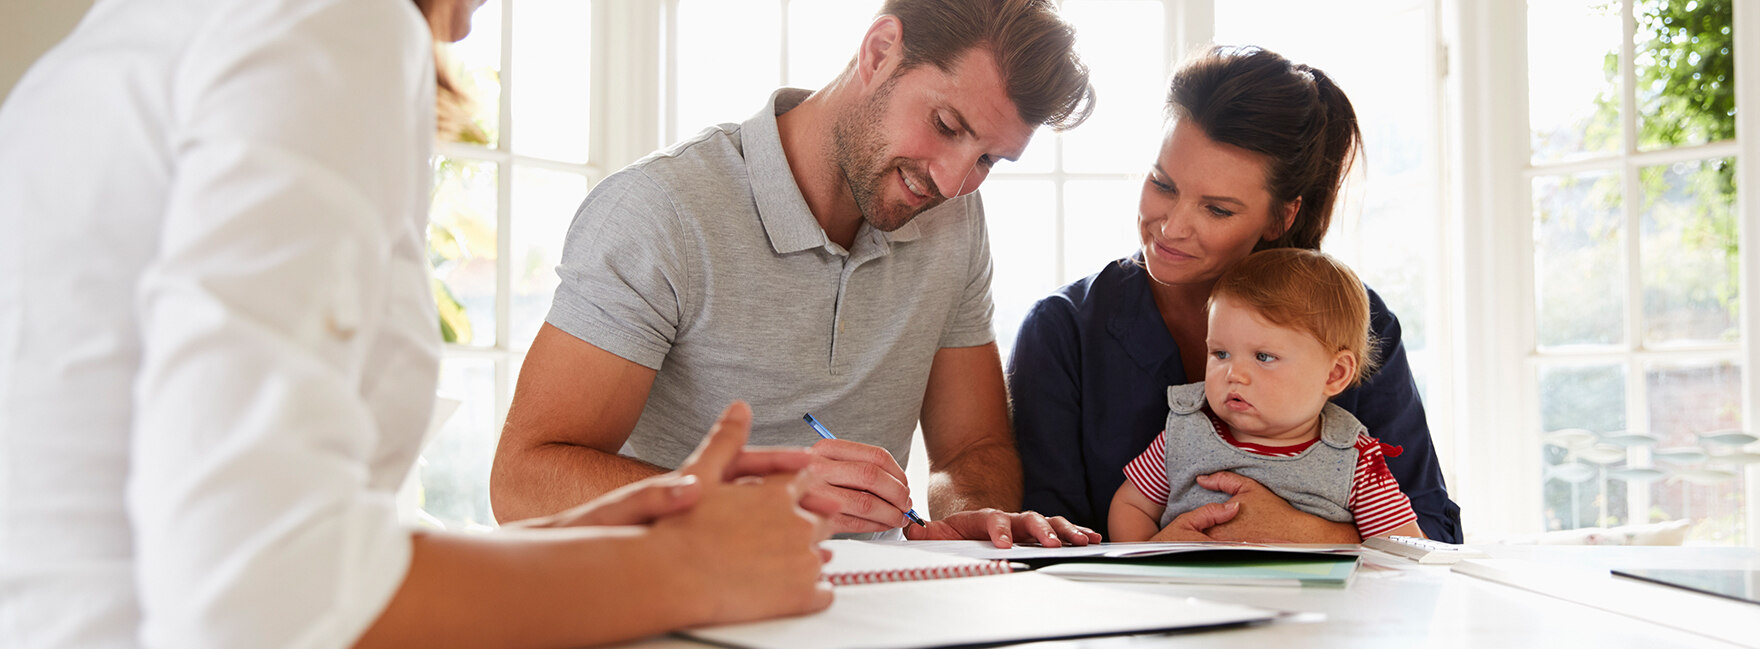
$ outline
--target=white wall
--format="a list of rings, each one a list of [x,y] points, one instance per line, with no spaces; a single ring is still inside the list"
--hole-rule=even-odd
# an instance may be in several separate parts
[[[0,103],[4,100],[18,80],[37,58],[66,35],[92,5],[92,0],[0,0]]]

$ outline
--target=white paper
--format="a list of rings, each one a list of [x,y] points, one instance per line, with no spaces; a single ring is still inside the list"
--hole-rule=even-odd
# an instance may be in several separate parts
[[[755,649],[902,649],[1137,633],[1239,624],[1273,619],[1278,613],[1262,609],[1095,586],[1027,572],[999,575],[845,586],[836,588],[836,600],[828,610],[808,616],[683,631],[684,635],[711,642]],[[907,554],[867,553],[860,561],[897,562],[924,551],[910,550]]]

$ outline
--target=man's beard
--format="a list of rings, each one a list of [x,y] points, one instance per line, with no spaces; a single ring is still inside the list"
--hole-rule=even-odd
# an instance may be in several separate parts
[[[895,231],[923,212],[945,202],[928,174],[903,158],[888,160],[885,156],[886,143],[883,138],[884,104],[897,80],[895,76],[883,84],[867,102],[857,110],[846,112],[835,121],[833,133],[833,157],[865,222],[875,229],[885,232]],[[883,195],[886,186],[897,182],[896,176],[901,170],[926,193],[926,203],[916,208],[901,203],[888,203]]]

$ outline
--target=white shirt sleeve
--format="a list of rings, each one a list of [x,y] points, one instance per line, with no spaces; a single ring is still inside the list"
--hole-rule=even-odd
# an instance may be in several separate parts
[[[173,123],[166,126],[175,164],[158,254],[146,268],[135,297],[144,350],[135,390],[128,509],[135,530],[136,570],[145,645],[157,647],[341,647],[350,646],[383,609],[404,577],[410,555],[408,532],[398,527],[393,499],[397,476],[381,476],[386,447],[421,431],[432,395],[434,366],[413,326],[435,336],[431,299],[422,273],[415,215],[425,212],[427,152],[431,141],[432,65],[423,23],[408,0],[265,0],[228,3],[197,35],[173,80]],[[409,430],[385,427],[402,416]]]

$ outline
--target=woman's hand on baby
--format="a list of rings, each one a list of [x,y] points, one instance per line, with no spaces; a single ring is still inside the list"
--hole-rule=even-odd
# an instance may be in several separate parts
[[[1196,482],[1203,488],[1230,495],[1226,504],[1237,508],[1231,517],[1210,527],[1206,532],[1213,540],[1252,542],[1352,543],[1360,541],[1353,524],[1332,522],[1294,508],[1287,501],[1259,482],[1232,472],[1220,472],[1197,477]]]

